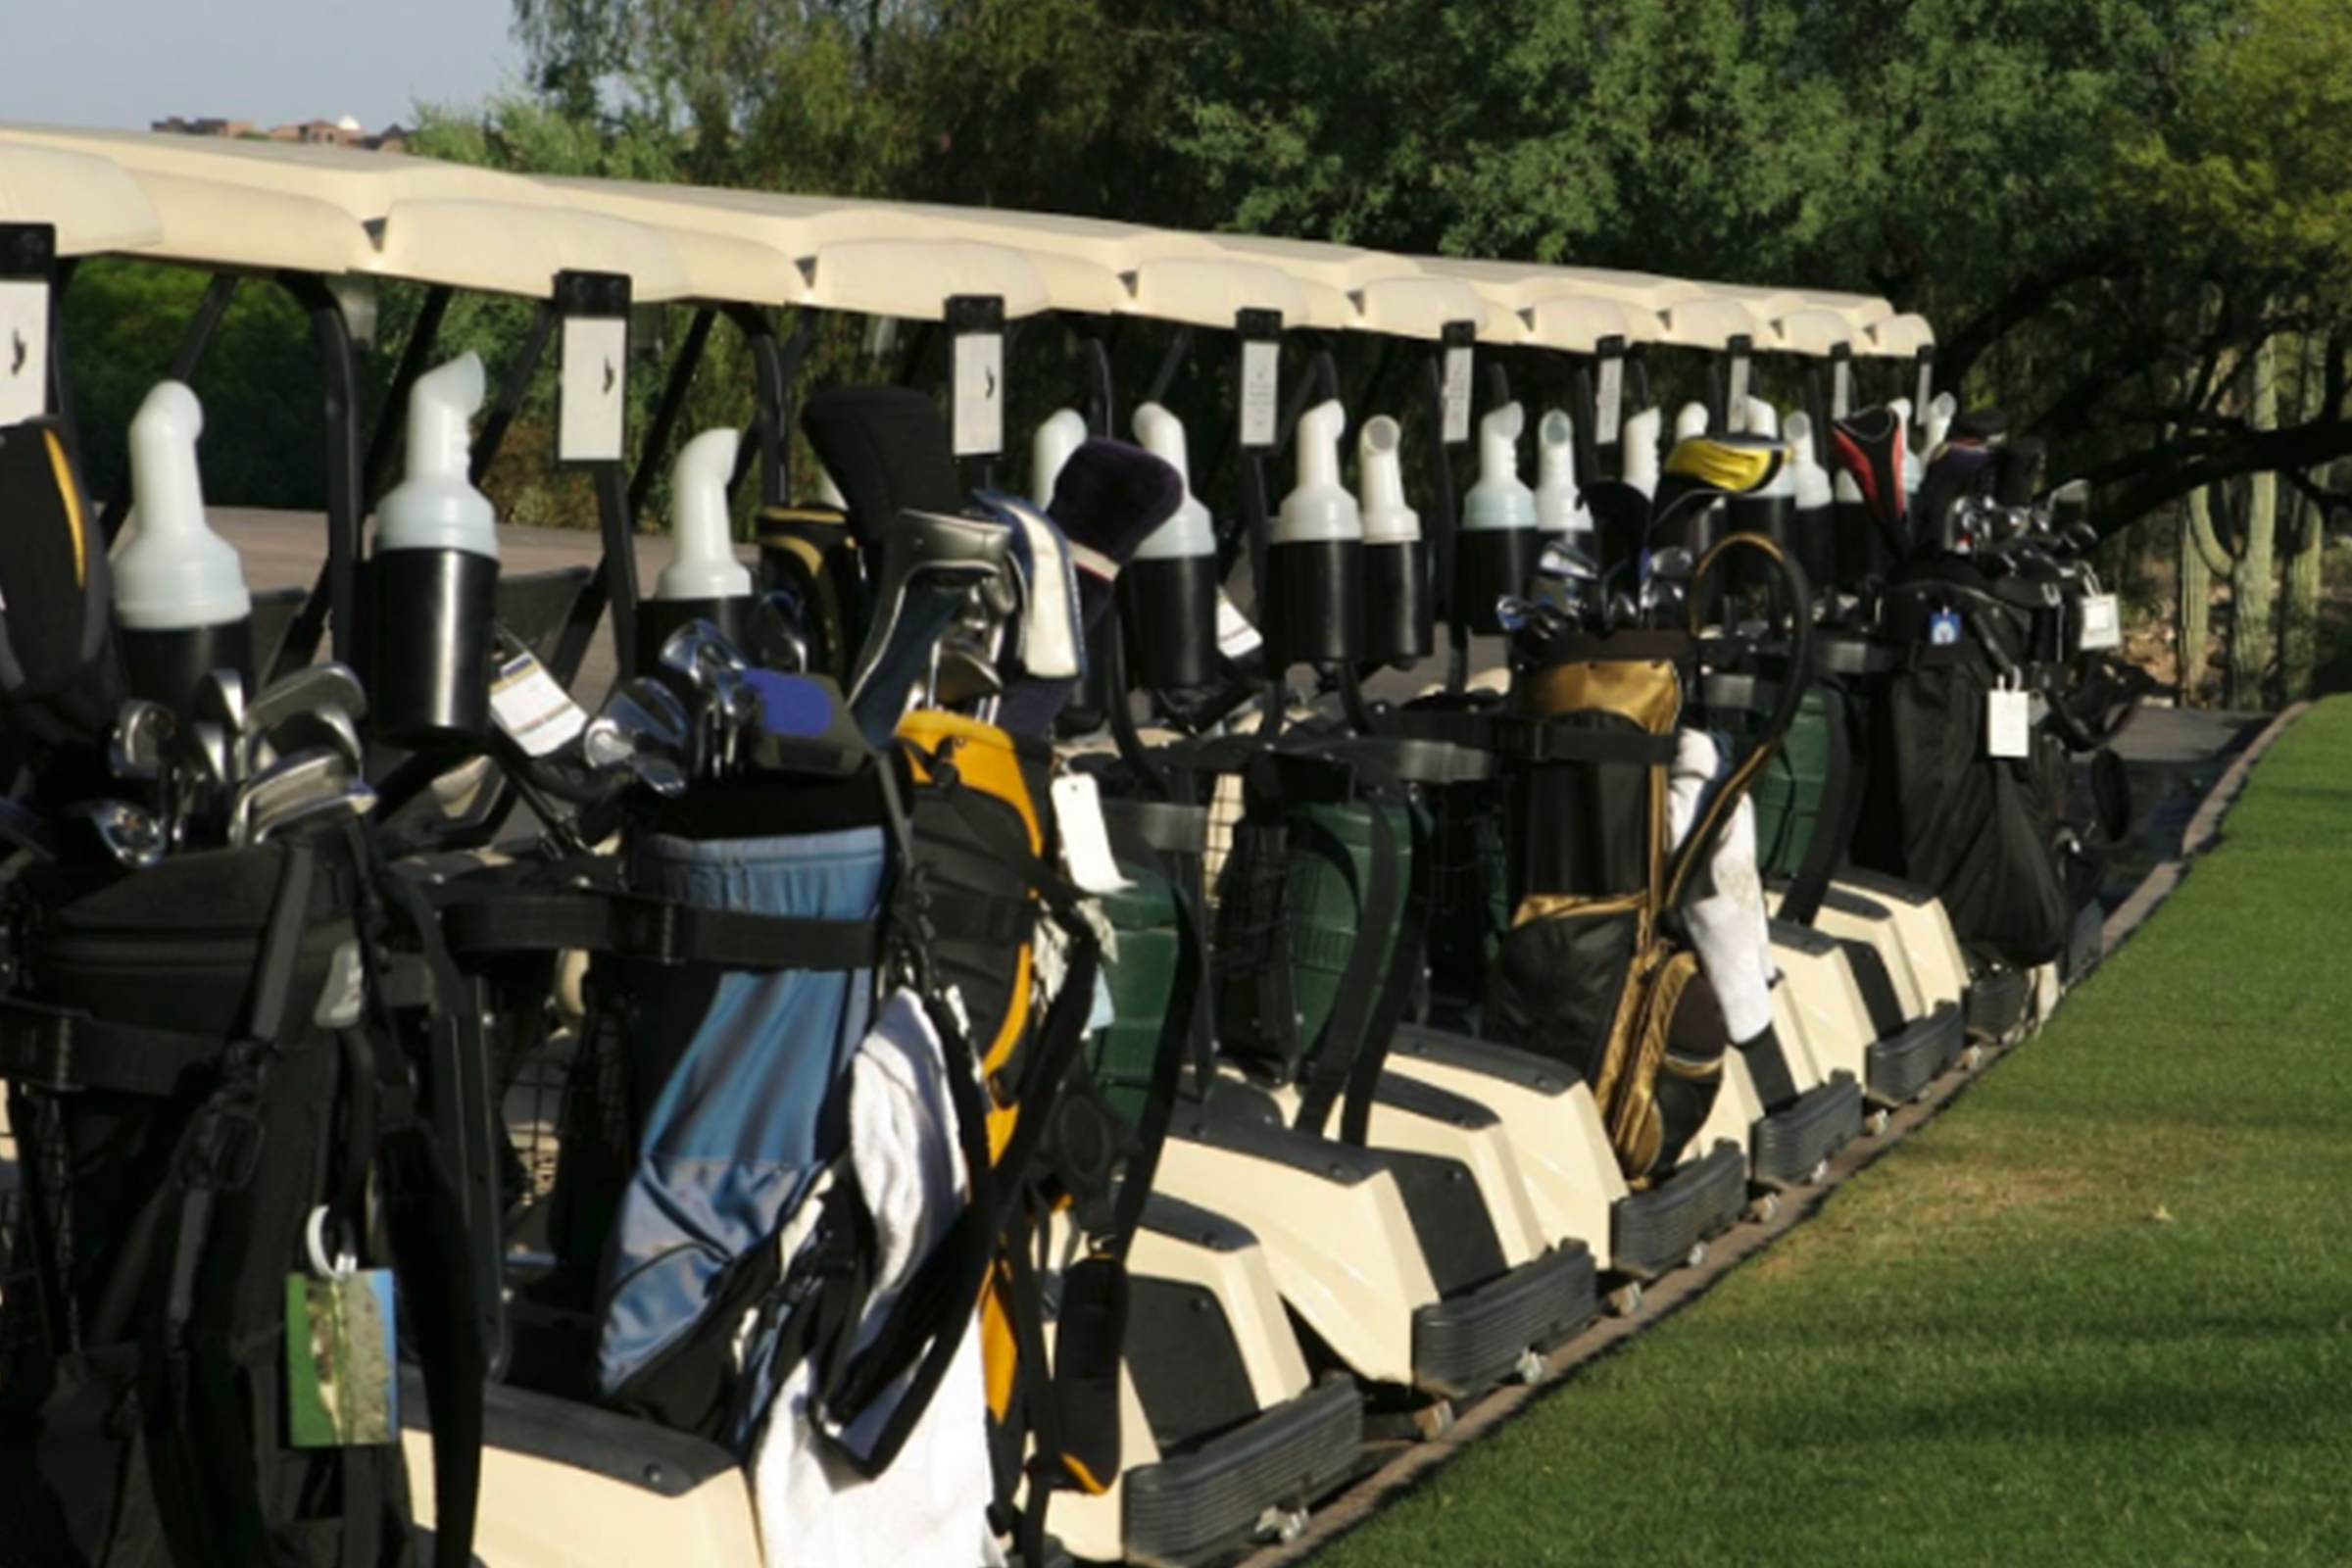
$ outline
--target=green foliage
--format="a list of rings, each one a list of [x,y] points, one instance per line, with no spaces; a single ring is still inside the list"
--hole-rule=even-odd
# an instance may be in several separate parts
[[[325,503],[325,437],[319,379],[305,317],[289,296],[266,281],[242,283],[191,383],[205,409],[205,431],[197,449],[209,502],[216,505],[316,510]],[[65,332],[87,481],[96,495],[108,496],[127,483],[127,425],[149,391],[164,376],[205,291],[208,279],[199,271],[96,257],[81,264],[65,295]]]

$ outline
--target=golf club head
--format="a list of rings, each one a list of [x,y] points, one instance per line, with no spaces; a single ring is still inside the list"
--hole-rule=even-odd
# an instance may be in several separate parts
[[[579,743],[584,762],[597,771],[624,771],[658,795],[668,799],[683,794],[688,784],[687,774],[677,756],[647,732],[630,730],[609,713],[592,718],[582,730]]]
[[[672,688],[656,678],[640,676],[621,682],[609,693],[600,711],[620,725],[657,743],[675,757],[684,757],[691,745],[695,721]]]
[[[320,747],[294,753],[275,761],[237,790],[228,814],[228,841],[232,847],[246,847],[256,842],[254,835],[258,823],[279,817],[306,804],[346,794],[359,780],[345,756],[336,748]]]
[[[959,644],[943,647],[933,696],[936,706],[954,710],[969,709],[1002,695],[1005,682],[997,667],[975,649]]]
[[[266,728],[254,724],[246,738],[243,771],[247,777],[257,776],[276,760],[306,750],[330,749],[345,757],[355,777],[366,773],[367,748],[353,715],[336,706],[324,705],[286,711]]]
[[[110,763],[118,778],[145,781],[159,778],[168,764],[178,722],[171,709],[160,703],[134,697],[122,705],[110,745]]]
[[[1688,583],[1695,571],[1696,561],[1692,552],[1684,546],[1667,546],[1652,553],[1648,559],[1648,572],[1651,577],[1672,583]]]
[[[1620,591],[1611,595],[1607,603],[1605,619],[1606,629],[1613,631],[1637,626],[1642,623],[1641,607],[1631,594]]]
[[[191,710],[197,720],[217,725],[226,737],[227,749],[225,756],[229,768],[228,782],[235,783],[240,775],[237,770],[238,755],[246,729],[246,687],[242,675],[232,667],[211,670],[199,680],[192,698]]]
[[[1543,576],[1566,582],[1588,582],[1597,579],[1601,573],[1601,564],[1579,547],[1565,540],[1555,538],[1546,542],[1539,559],[1538,572]]]
[[[365,782],[355,781],[342,793],[300,802],[254,821],[250,829],[253,844],[265,843],[314,825],[341,820],[350,816],[365,817],[373,811],[377,804],[376,792]]]
[[[145,868],[160,862],[168,848],[167,828],[154,814],[137,806],[118,800],[100,800],[81,804],[70,809],[70,816],[88,828],[111,858],[130,868]]]

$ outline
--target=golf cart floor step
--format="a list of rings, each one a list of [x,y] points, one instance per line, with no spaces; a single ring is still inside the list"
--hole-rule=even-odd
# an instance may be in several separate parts
[[[1687,1163],[1649,1188],[1619,1200],[1612,1207],[1612,1256],[1616,1272],[1637,1280],[1650,1278],[1686,1263],[1694,1247],[1734,1225],[1746,1205],[1748,1173],[1745,1159],[1737,1146],[1726,1141],[1698,1159]]]
[[[1413,1318],[1413,1360],[1416,1387],[1457,1400],[1474,1396],[1495,1386],[1521,1365],[1528,1352],[1559,1344],[1592,1319],[1598,1312],[1596,1267],[1587,1246],[1571,1240],[1478,1288],[1420,1307]]]
[[[1754,1180],[1781,1188],[1811,1183],[1829,1158],[1859,1134],[1863,1117],[1863,1099],[1860,1085],[1847,1073],[1840,1072],[1755,1123],[1750,1141]]]
[[[1966,1019],[1960,1004],[1945,1003],[1892,1036],[1873,1043],[1867,1050],[1868,1094],[1872,1102],[1890,1106],[1904,1104],[1918,1098],[1960,1054],[1967,1037]]]
[[[1357,1387],[1344,1379],[1310,1390],[1191,1449],[1124,1474],[1124,1545],[1128,1562],[1163,1568],[1200,1568],[1246,1551],[1267,1510],[1301,1510],[1352,1477],[1362,1462],[1363,1407]]]

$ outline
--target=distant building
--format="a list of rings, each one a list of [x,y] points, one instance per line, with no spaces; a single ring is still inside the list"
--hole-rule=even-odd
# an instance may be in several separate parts
[[[251,121],[202,117],[174,117],[150,122],[152,132],[209,137],[255,138],[289,144],[329,146],[395,153],[404,153],[414,132],[396,122],[379,132],[368,132],[349,115],[336,121],[317,120],[263,128]]]

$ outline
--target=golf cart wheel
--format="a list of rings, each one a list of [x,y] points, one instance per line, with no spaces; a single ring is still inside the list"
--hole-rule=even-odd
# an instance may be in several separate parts
[[[1709,1256],[1709,1242],[1702,1240],[1693,1244],[1687,1254],[1685,1261],[1687,1267],[1692,1270],[1703,1268]]]
[[[1865,1132],[1873,1138],[1885,1136],[1890,1125],[1891,1111],[1886,1107],[1882,1106],[1871,1111],[1865,1122]]]
[[[1985,1049],[1981,1043],[1972,1042],[1964,1050],[1961,1059],[1961,1065],[1964,1071],[1975,1072],[1982,1067],[1985,1059]]]
[[[1756,1196],[1749,1204],[1749,1218],[1759,1225],[1769,1225],[1779,1216],[1781,1203],[1779,1192],[1767,1191]]]
[[[1609,1293],[1606,1299],[1611,1315],[1621,1318],[1630,1317],[1640,1312],[1643,1303],[1643,1287],[1640,1281],[1629,1281]]]
[[[1830,1161],[1825,1157],[1816,1164],[1807,1174],[1805,1184],[1811,1186],[1820,1186],[1829,1179]]]

